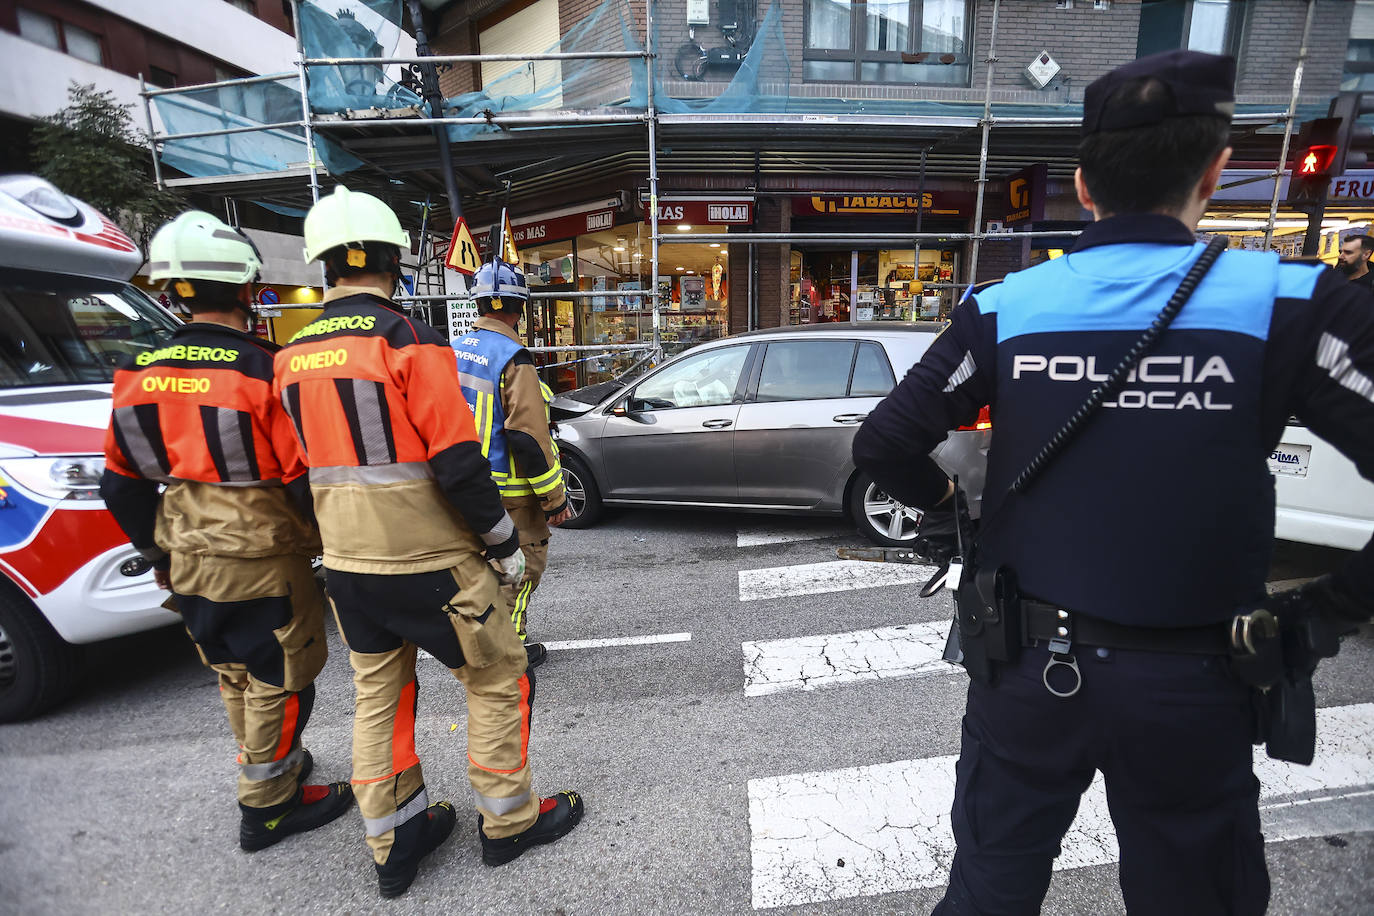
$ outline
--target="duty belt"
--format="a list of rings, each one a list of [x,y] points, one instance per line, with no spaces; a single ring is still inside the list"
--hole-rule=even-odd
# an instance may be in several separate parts
[[[1020,599],[1023,627],[1023,638],[1029,644],[1043,640],[1048,642],[1067,641],[1076,644],[1112,649],[1207,655],[1227,655],[1230,647],[1229,622],[1182,628],[1164,628],[1129,626],[1079,614],[1049,603],[1024,598]]]

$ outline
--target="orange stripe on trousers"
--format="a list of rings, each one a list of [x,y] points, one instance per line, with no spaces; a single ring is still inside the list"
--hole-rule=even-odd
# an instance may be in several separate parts
[[[512,769],[496,769],[483,766],[475,761],[469,753],[469,761],[475,766],[487,772],[498,774],[509,774],[518,772],[526,766],[531,718],[530,691],[530,683],[528,674],[523,674],[518,682],[520,689],[520,699],[519,706],[521,718],[521,750],[520,765]]]
[[[394,721],[392,742],[393,774],[402,772],[420,763],[415,750],[415,739],[414,732],[418,682],[413,679],[402,688]]]
[[[287,698],[279,741],[273,760],[281,760],[289,754],[294,742],[295,730],[299,714],[299,699],[297,694],[292,693]]]

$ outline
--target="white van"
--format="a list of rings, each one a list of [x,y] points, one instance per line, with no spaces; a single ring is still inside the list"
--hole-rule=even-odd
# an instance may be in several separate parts
[[[33,716],[64,698],[76,681],[79,645],[164,625],[179,619],[161,606],[169,595],[155,586],[149,564],[134,550],[98,495],[105,433],[110,416],[113,368],[122,357],[163,346],[177,325],[176,318],[127,281],[144,260],[135,244],[103,215],[35,177],[0,175],[0,723]]]
[[[1374,483],[1361,477],[1354,464],[1332,446],[1295,420],[1286,427],[1280,444],[1269,456],[1269,465],[1276,482],[1277,507],[1275,534],[1277,538],[1351,550],[1361,550],[1374,534]]]

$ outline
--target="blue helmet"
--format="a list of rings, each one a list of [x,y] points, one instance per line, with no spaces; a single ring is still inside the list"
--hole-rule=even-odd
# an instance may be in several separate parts
[[[504,311],[519,312],[530,297],[524,274],[516,267],[504,262],[488,262],[480,267],[474,276],[470,294],[477,300],[479,312],[484,314],[489,311]]]

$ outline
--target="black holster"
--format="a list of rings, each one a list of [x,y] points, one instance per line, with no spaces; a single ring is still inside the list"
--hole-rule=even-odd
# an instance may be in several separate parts
[[[1258,739],[1266,744],[1266,752],[1270,758],[1306,765],[1314,760],[1316,733],[1316,709],[1313,678],[1319,659],[1335,656],[1343,628],[1316,615],[1289,614],[1278,617],[1278,632],[1274,638],[1255,642],[1250,653],[1233,644],[1232,671],[1239,679],[1256,689],[1260,722]]]
[[[1021,617],[1013,573],[1007,566],[986,570],[966,566],[955,594],[956,618],[962,652],[961,663],[975,682],[988,686],[996,683],[997,663],[1012,663],[1018,660],[1021,647]]]

